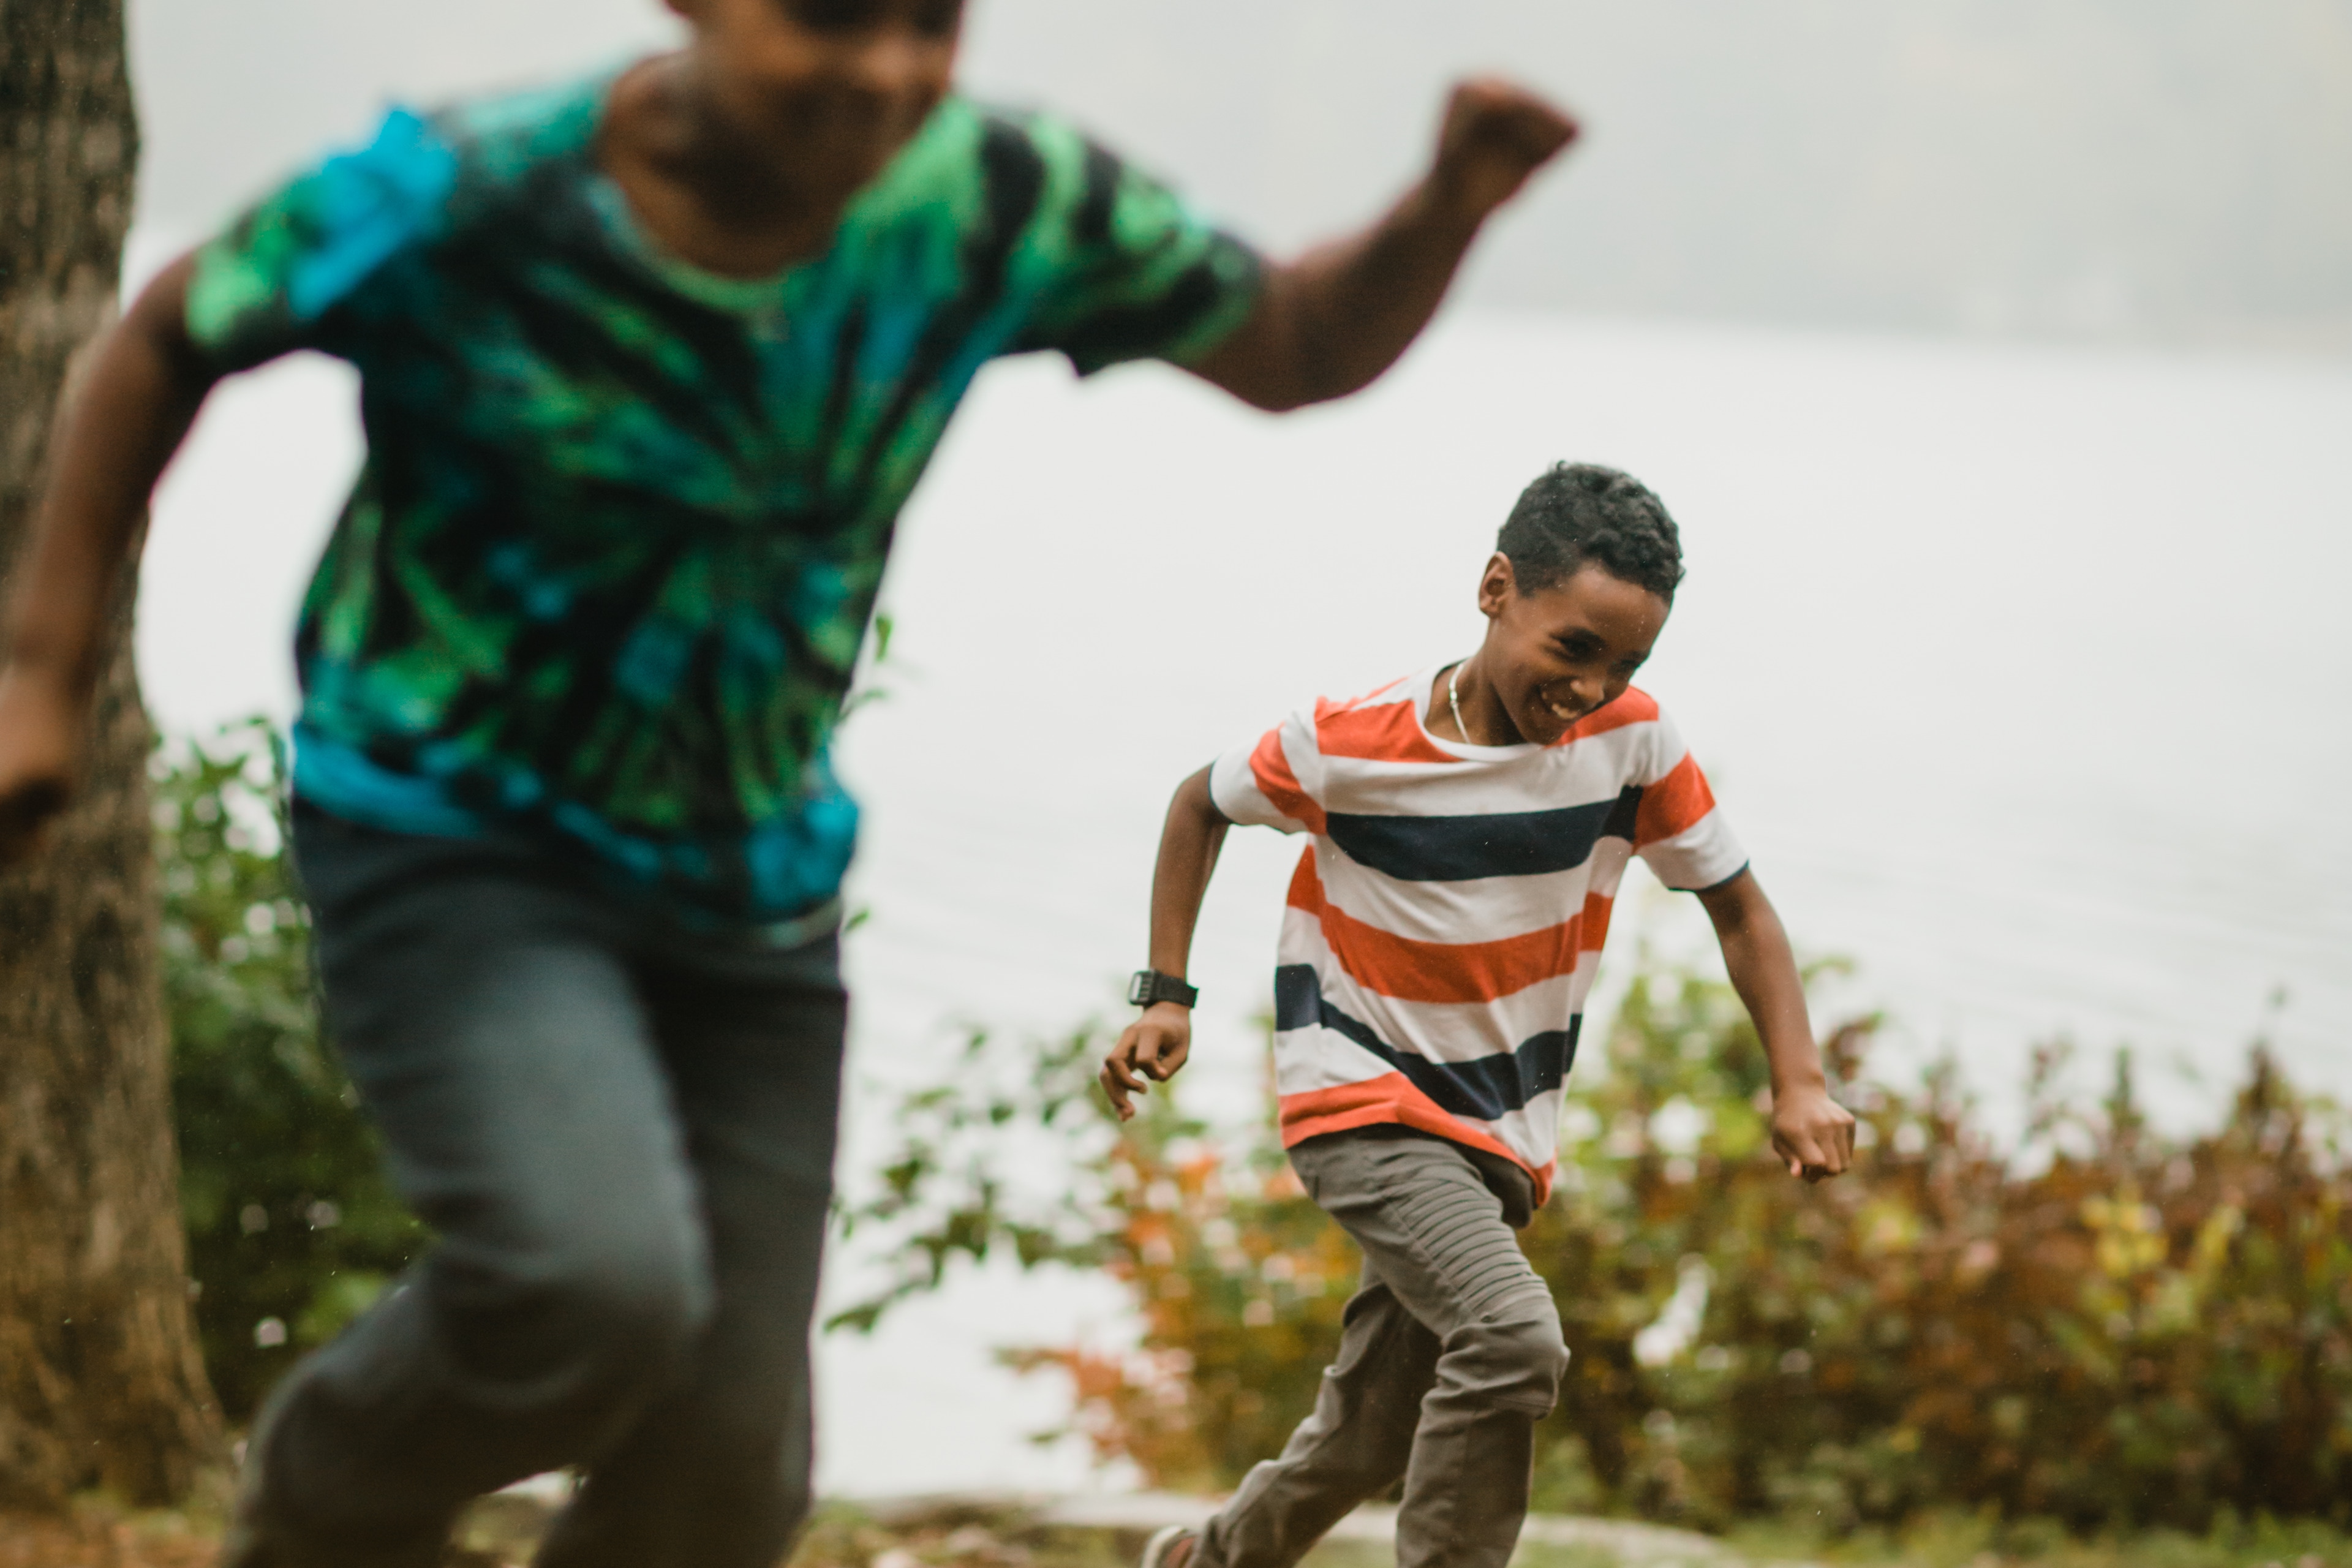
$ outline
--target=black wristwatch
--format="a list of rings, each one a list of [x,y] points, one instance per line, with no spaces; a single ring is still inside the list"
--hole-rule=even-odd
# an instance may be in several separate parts
[[[1150,968],[1134,973],[1129,988],[1128,1000],[1134,1005],[1147,1007],[1160,1002],[1173,1002],[1189,1008],[1195,1005],[1199,990],[1181,978]]]

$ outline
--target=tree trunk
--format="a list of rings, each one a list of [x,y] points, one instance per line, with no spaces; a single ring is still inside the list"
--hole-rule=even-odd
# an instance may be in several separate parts
[[[168,1092],[167,1037],[157,969],[157,915],[145,770],[151,738],[131,660],[131,587],[125,583],[96,712],[86,788],[31,864],[0,875],[0,1504],[49,1506],[92,1484],[145,1504],[179,1499],[220,1448],[220,1429],[191,1321]],[[19,556],[58,392],[73,356],[110,318],[131,195],[138,139],[125,60],[122,0],[0,0],[0,580]]]

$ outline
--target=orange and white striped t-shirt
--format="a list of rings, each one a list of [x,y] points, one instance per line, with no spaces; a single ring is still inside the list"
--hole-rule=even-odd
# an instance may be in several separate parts
[[[1228,819],[1313,835],[1290,886],[1276,973],[1276,1070],[1284,1143],[1378,1122],[1402,1124],[1513,1159],[1532,1173],[1540,1204],[1554,1175],[1561,1092],[1627,858],[1638,852],[1668,887],[1704,890],[1738,876],[1747,861],[1687,749],[1650,697],[1632,688],[1549,745],[1475,746],[1440,740],[1424,724],[1437,668],[1347,702],[1320,701],[1213,766],[1212,797]]]

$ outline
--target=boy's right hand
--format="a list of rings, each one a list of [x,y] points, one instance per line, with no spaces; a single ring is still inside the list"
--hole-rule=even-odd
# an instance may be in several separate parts
[[[1460,82],[1453,90],[1445,110],[1433,176],[1433,186],[1452,207],[1476,221],[1515,195],[1529,177],[1576,140],[1580,129],[1576,119],[1530,90],[1497,78],[1476,78]]]
[[[60,685],[16,665],[0,668],[0,868],[16,864],[31,853],[44,825],[67,805],[78,779],[86,712]]]
[[[1128,1027],[1107,1057],[1098,1080],[1121,1122],[1132,1119],[1136,1112],[1130,1097],[1147,1090],[1147,1080],[1165,1082],[1182,1067],[1190,1052],[1191,1010],[1175,1002],[1160,1002],[1148,1008],[1136,1022]]]

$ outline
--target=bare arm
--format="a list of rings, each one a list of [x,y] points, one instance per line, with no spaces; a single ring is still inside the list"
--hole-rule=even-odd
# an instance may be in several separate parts
[[[202,364],[187,335],[184,314],[192,259],[184,258],[162,273],[98,345],[86,377],[58,416],[47,485],[28,537],[0,637],[0,865],[26,854],[43,823],[64,805],[78,778],[92,696],[100,670],[107,611],[153,486],[184,437],[215,377]]]
[[[1152,968],[1178,978],[1185,974],[1199,912],[1230,823],[1215,807],[1209,787],[1210,770],[1204,768],[1181,783],[1171,800],[1164,824],[1152,886],[1149,960]],[[1105,1062],[1099,1080],[1122,1121],[1135,1114],[1130,1096],[1145,1091],[1146,1080],[1164,1081],[1181,1068],[1189,1055],[1191,1010],[1174,1001],[1154,1004],[1124,1032]]]
[[[1771,1124],[1773,1147],[1793,1174],[1815,1181],[1844,1172],[1853,1162],[1853,1118],[1830,1098],[1819,1051],[1812,1036],[1801,984],[1785,929],[1753,873],[1745,870],[1728,882],[1698,894],[1716,930],[1733,984],[1757,1026],[1769,1066],[1773,1106]]]
[[[1366,386],[1392,364],[1429,322],[1483,222],[1578,135],[1578,126],[1570,116],[1523,89],[1492,79],[1465,81],[1453,91],[1432,170],[1381,219],[1360,235],[1317,247],[1296,261],[1270,268],[1258,306],[1243,325],[1196,366],[1194,373],[1257,407],[1278,412],[1345,395]]]

